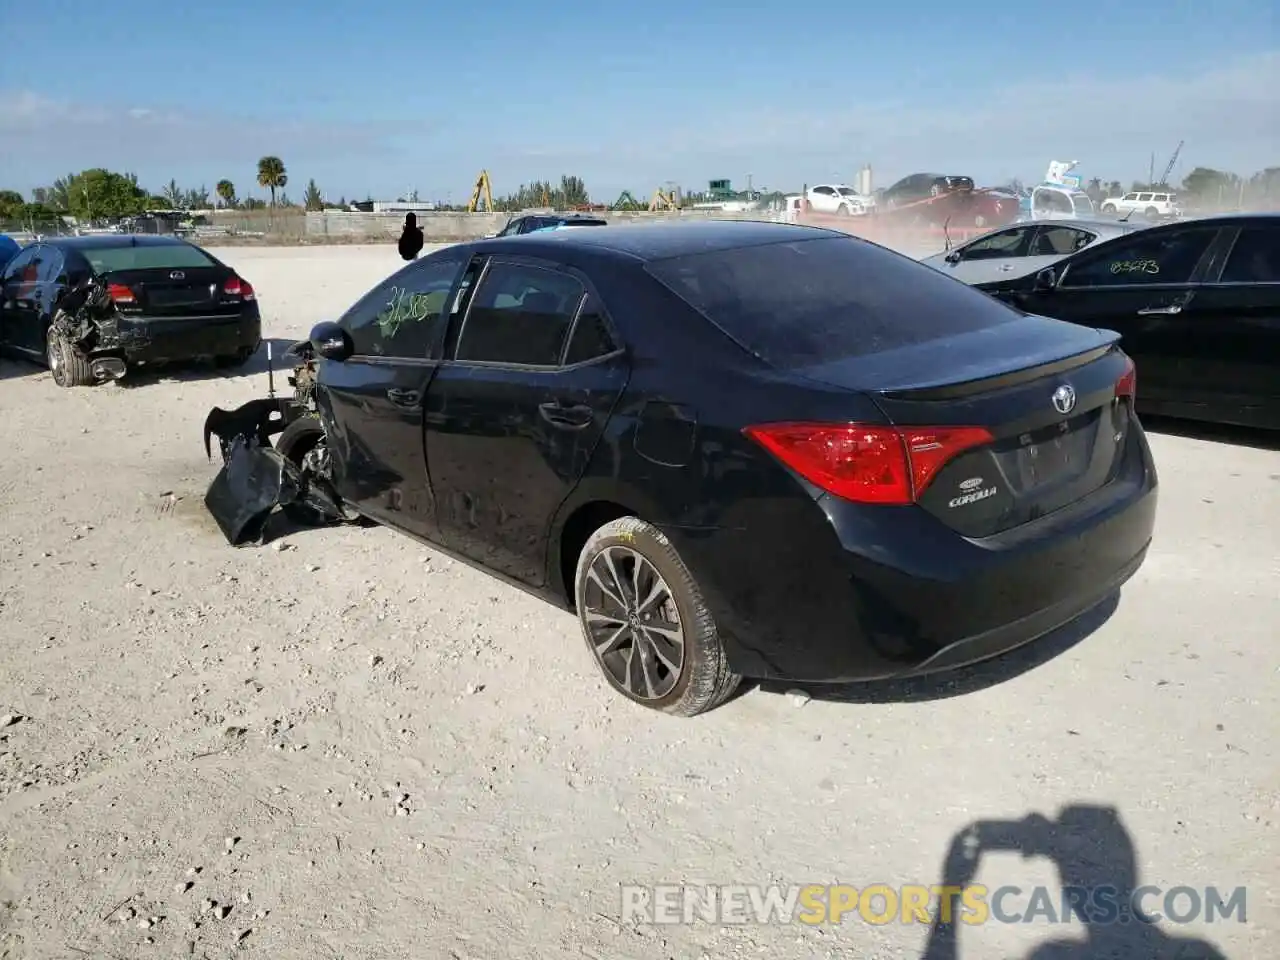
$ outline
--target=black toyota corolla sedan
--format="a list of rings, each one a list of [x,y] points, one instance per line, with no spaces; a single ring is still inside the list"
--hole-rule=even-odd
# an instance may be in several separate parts
[[[30,245],[7,263],[0,274],[0,346],[48,364],[57,385],[70,387],[123,377],[129,367],[211,358],[228,367],[243,364],[256,352],[261,340],[261,318],[252,284],[198,246],[171,236],[107,235],[47,239]]]
[[[997,655],[1061,626],[1112,594],[1141,565],[1152,536],[1158,479],[1134,407],[1135,369],[1112,333],[1023,313],[906,257],[845,234],[782,224],[710,222],[554,232],[456,245],[403,268],[299,347],[313,354],[315,414],[294,419],[271,454],[295,461],[344,508],[418,537],[575,612],[592,655],[615,690],[646,706],[690,716],[725,701],[742,676],[816,682],[881,678],[947,669]],[[235,445],[207,503],[221,503],[230,470],[251,486],[268,474],[237,463]]]

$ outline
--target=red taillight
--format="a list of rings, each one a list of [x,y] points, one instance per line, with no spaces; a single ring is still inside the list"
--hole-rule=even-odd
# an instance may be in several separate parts
[[[1136,367],[1132,359],[1127,359],[1127,368],[1115,384],[1115,394],[1117,398],[1127,398],[1132,399],[1136,398]]]
[[[227,296],[234,297],[238,297],[245,300],[251,300],[255,299],[255,293],[254,289],[250,283],[237,276],[233,276],[224,283],[223,293]]]
[[[823,490],[854,502],[903,505],[915,502],[945,464],[967,449],[993,441],[990,433],[982,427],[955,426],[898,428],[878,425],[785,423],[747,427],[743,432],[767,449],[783,463]]]
[[[114,283],[109,283],[107,289],[108,295],[113,302],[124,304],[131,304],[136,302],[136,298],[134,293],[130,287],[124,284]]]

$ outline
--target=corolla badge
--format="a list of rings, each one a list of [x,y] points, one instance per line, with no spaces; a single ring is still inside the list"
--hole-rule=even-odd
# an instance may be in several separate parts
[[[1077,399],[1074,389],[1068,384],[1061,384],[1053,393],[1051,398],[1054,408],[1061,414],[1065,415],[1070,413],[1075,407]]]

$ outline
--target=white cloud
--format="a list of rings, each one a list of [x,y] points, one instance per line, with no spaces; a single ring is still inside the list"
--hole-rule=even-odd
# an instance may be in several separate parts
[[[872,163],[878,184],[916,170],[971,174],[986,182],[1039,177],[1051,159],[1079,159],[1084,176],[1144,178],[1154,151],[1157,176],[1179,141],[1186,141],[1178,169],[1184,174],[1197,164],[1250,172],[1280,162],[1280,52],[1271,52],[1199,68],[1171,58],[1158,73],[1127,73],[1122,63],[1108,76],[1067,76],[1015,84],[980,98],[966,92],[975,74],[959,75],[947,90],[917,91],[898,102],[860,103],[855,92],[846,97],[816,97],[792,110],[768,106],[706,116],[691,126],[652,121],[619,128],[615,138],[595,129],[591,143],[513,150],[511,164],[524,157],[576,166],[612,166],[620,181],[653,185],[674,177],[693,185],[718,173],[741,181],[752,170],[756,182],[792,187],[836,176],[851,177],[862,162]]]

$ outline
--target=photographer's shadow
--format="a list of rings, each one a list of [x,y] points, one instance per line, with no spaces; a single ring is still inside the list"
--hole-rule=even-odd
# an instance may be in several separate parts
[[[942,887],[964,888],[973,883],[983,852],[1014,851],[1027,856],[1046,856],[1055,862],[1066,901],[1073,892],[1077,895],[1075,915],[1085,928],[1084,939],[1054,938],[1035,947],[1024,960],[1228,960],[1224,952],[1202,939],[1172,935],[1147,917],[1135,915],[1142,905],[1134,900],[1139,881],[1135,844],[1115,808],[1090,805],[1075,805],[1064,808],[1054,821],[1035,813],[1020,821],[977,821],[956,835],[943,866]],[[950,896],[950,909],[938,909],[921,960],[956,960],[960,959],[958,932],[964,925],[960,895]],[[1104,903],[1090,898],[1105,889],[1114,895]]]

